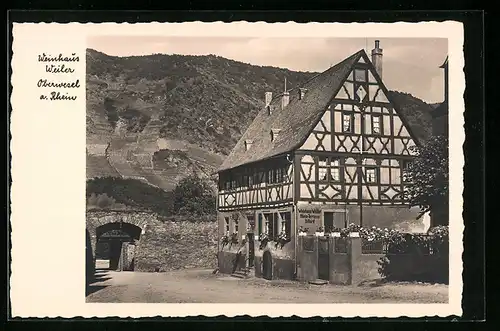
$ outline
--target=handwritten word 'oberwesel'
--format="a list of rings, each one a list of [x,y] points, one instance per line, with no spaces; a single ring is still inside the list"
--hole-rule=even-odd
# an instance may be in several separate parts
[[[49,81],[46,79],[40,79],[37,85],[40,89],[40,87],[59,88],[80,88],[80,83],[78,78],[76,81],[70,82],[55,82]]]

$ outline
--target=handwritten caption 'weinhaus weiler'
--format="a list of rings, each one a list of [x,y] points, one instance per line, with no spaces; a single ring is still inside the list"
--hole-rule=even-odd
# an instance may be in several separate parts
[[[73,80],[65,80],[64,75],[68,76],[75,73],[75,68],[71,65],[81,60],[74,52],[69,57],[61,54],[54,56],[46,53],[38,54],[38,62],[43,64],[45,67],[45,72],[49,76],[38,79],[37,87],[43,90],[43,92],[40,96],[40,100],[46,100],[55,101],[59,100],[68,101],[73,101],[77,99],[77,97],[73,91],[81,87],[79,79]]]

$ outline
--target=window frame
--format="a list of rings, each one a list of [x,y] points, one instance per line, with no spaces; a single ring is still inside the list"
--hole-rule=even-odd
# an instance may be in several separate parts
[[[363,68],[354,68],[353,76],[353,80],[356,82],[363,83],[368,83],[367,70]],[[358,80],[357,77],[358,77],[356,73],[358,72],[363,72],[364,80]]]
[[[319,156],[318,159],[318,179],[317,177],[318,182],[339,183],[342,181],[341,174],[341,161],[339,157],[325,156]],[[326,178],[321,177],[321,169],[325,170]],[[337,178],[333,177],[333,170],[337,170]],[[322,162],[327,162],[323,165]],[[336,165],[333,164],[336,163]]]
[[[342,114],[342,133],[354,133],[354,113],[350,111],[343,111]],[[345,119],[348,118],[349,118],[349,130],[346,130],[345,127]]]
[[[401,166],[401,170],[400,168],[401,174],[401,183],[407,184],[412,182],[408,180],[407,180],[405,176],[405,173],[408,169],[409,164],[413,161],[409,160],[401,160],[400,162]]]
[[[377,184],[379,181],[378,171],[378,167],[374,166],[365,166],[365,179],[366,183],[373,184]],[[368,171],[370,171],[373,170],[374,177],[374,181],[370,181],[368,180],[369,176],[368,175]]]
[[[283,212],[278,212],[279,217],[281,220],[281,227],[280,232],[283,232],[283,228],[285,229],[285,233],[287,238],[290,239],[291,237],[291,231],[292,215],[291,211],[281,211]],[[282,216],[284,215],[288,215],[288,218]],[[284,227],[282,226],[285,225]]]
[[[372,134],[381,135],[383,135],[383,119],[381,114],[372,114],[371,117],[371,128]],[[378,132],[375,132],[375,118],[379,119],[378,120]]]

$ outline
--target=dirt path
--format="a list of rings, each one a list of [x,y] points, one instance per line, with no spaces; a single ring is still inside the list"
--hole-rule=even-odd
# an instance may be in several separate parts
[[[213,275],[210,270],[184,270],[164,273],[153,273],[98,271],[96,282],[90,285],[87,302],[192,303],[346,303],[446,303],[448,299],[448,287],[444,285],[414,284],[387,284],[379,286],[365,286],[359,287],[324,285],[311,285],[288,281],[270,281],[254,278],[243,280],[224,275]]]

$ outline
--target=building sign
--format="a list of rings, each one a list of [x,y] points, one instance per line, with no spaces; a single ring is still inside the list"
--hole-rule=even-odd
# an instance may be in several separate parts
[[[310,209],[301,207],[303,208],[298,208],[299,218],[299,222],[303,224],[316,224],[314,223],[320,224],[321,216],[321,209],[319,208],[314,208]]]

